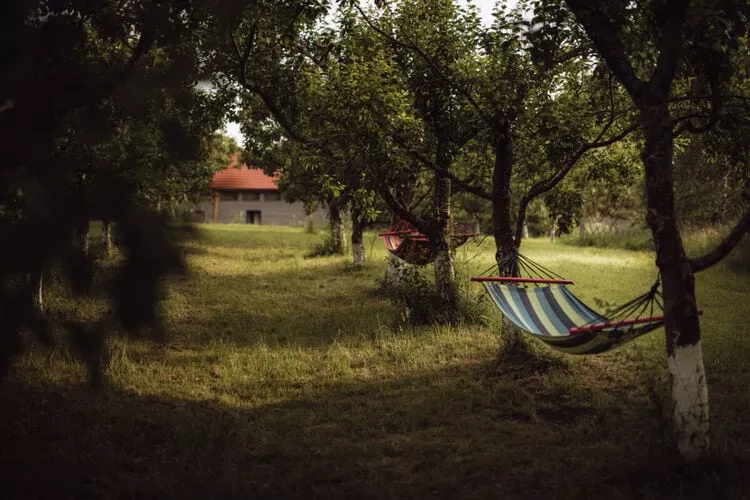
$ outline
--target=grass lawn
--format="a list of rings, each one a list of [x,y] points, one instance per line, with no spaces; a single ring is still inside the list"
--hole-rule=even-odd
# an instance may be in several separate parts
[[[0,391],[0,498],[676,498],[749,498],[750,390],[750,341],[745,337],[750,323],[750,288],[747,277],[720,266],[699,275],[697,284],[710,389],[714,459],[692,470],[672,466],[663,329],[609,354],[575,357],[556,354],[539,345],[539,361],[521,372],[495,362],[500,343],[497,315],[468,277],[492,264],[492,240],[466,244],[456,255],[461,284],[487,307],[488,326],[408,328],[398,325],[399,311],[376,291],[386,263],[384,246],[371,233],[366,239],[369,261],[364,270],[352,270],[347,257],[303,258],[321,237],[290,228],[204,225],[199,240],[188,244],[190,275],[170,280],[164,303],[169,338],[166,343],[111,338],[107,388],[95,394],[85,383],[85,370],[63,346],[49,350],[32,344]],[[575,293],[592,305],[623,301],[647,290],[656,275],[651,253],[572,247],[533,239],[524,245],[524,253],[576,282]],[[53,287],[46,298],[50,315],[93,315],[103,303],[75,301]]]

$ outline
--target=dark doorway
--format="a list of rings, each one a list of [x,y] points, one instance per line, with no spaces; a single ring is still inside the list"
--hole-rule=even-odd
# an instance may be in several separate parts
[[[246,212],[246,223],[249,224],[255,224],[260,225],[261,223],[261,211],[253,211],[249,210],[247,211]]]
[[[190,223],[191,222],[205,222],[205,212],[202,210],[194,210],[188,215]]]

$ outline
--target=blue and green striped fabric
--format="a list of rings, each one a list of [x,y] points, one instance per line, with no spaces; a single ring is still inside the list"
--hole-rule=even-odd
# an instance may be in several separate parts
[[[497,282],[483,282],[490,297],[506,318],[521,329],[533,334],[556,349],[573,354],[589,354],[603,352],[630,341],[661,326],[661,322],[657,322],[625,326],[614,326],[595,331],[586,331],[573,335],[569,333],[570,328],[580,327],[596,323],[607,323],[609,319],[594,311],[581,301],[564,285],[555,284],[530,288],[501,284]]]

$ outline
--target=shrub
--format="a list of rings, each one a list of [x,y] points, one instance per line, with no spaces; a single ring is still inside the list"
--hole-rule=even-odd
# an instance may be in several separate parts
[[[630,231],[623,233],[605,232],[581,235],[567,235],[559,239],[565,244],[584,247],[615,248],[636,251],[654,251],[655,249],[650,232],[646,229],[637,231]],[[689,256],[699,256],[713,249],[731,229],[727,227],[715,227],[709,226],[700,228],[686,228],[682,231],[684,243]],[[735,272],[750,272],[750,236],[746,235],[737,246],[725,259],[726,265]]]
[[[727,258],[727,264],[734,272],[750,272],[750,236],[746,235],[734,250]]]
[[[328,230],[323,240],[314,247],[306,256],[307,258],[322,257],[341,254],[341,247],[340,243],[332,232]]]
[[[624,249],[634,251],[654,251],[654,246],[653,241],[649,232],[645,230],[632,231],[615,233],[616,232],[587,233],[583,235],[567,235],[559,239],[564,243],[572,246]]]
[[[399,280],[384,279],[380,281],[380,292],[400,309],[400,322],[415,326],[431,324],[444,324],[451,323],[474,324],[483,323],[483,304],[484,296],[472,296],[468,290],[459,288],[456,307],[454,312],[447,301],[437,294],[434,279],[430,274],[415,267],[411,266],[404,269]]]

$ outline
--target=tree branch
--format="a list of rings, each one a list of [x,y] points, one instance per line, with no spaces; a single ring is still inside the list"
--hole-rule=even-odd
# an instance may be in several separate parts
[[[689,260],[693,273],[696,273],[705,270],[719,262],[727,256],[736,246],[740,242],[742,238],[750,229],[750,209],[747,210],[744,215],[728,235],[720,242],[716,248],[701,257]]]
[[[304,145],[317,147],[326,152],[327,149],[299,130],[294,126],[292,122],[284,113],[269,91],[256,84],[249,81],[247,77],[247,65],[254,41],[258,31],[254,25],[250,32],[244,51],[241,51],[236,38],[232,35],[232,43],[238,66],[238,80],[241,86],[246,90],[260,97],[268,111],[290,137],[294,140]]]
[[[122,69],[115,73],[114,78],[103,83],[100,88],[103,95],[109,94],[122,85],[125,80],[134,72],[138,63],[151,48],[156,40],[153,32],[149,26],[144,26],[139,37],[138,41],[125,65]]]
[[[590,0],[564,0],[591,39],[596,48],[631,96],[635,97],[639,96],[642,90],[643,82],[639,80],[625,51],[624,46],[618,35],[618,29],[602,11],[591,5]]]
[[[687,12],[688,6],[690,0],[672,0],[669,5],[670,12],[669,21],[665,27],[663,27],[664,35],[661,42],[655,71],[647,84],[660,95],[668,95],[672,84],[679,60],[679,54],[682,44],[682,32]]]
[[[736,115],[736,114],[730,112],[727,116],[729,119],[739,124],[746,126],[750,126],[750,120],[747,119]]]
[[[439,169],[433,165],[430,167],[436,172],[448,178],[462,190],[489,201],[493,200],[491,193],[487,192],[480,188],[459,177],[447,170]]]
[[[607,122],[601,129],[596,138],[592,141],[584,145],[576,151],[562,169],[558,170],[554,175],[535,184],[522,199],[521,204],[528,204],[531,200],[552,189],[563,179],[584,154],[591,150],[605,147],[621,140],[640,127],[640,123],[636,121],[632,123],[620,132],[605,140],[603,137],[609,130],[614,123],[616,116],[614,93],[610,78],[610,116]]]
[[[564,167],[551,176],[536,183],[532,187],[520,200],[516,231],[516,241],[520,241],[527,207],[532,200],[556,187],[583,156],[589,151],[607,146],[623,139],[631,133],[640,128],[640,123],[636,121],[617,134],[605,140],[601,138],[611,126],[614,120],[614,108],[612,108],[612,114],[608,123],[604,126],[595,140],[583,146],[577,151],[573,155]]]
[[[409,205],[409,209],[413,212],[417,210],[429,197],[431,193],[429,191],[425,191],[419,195],[416,199],[412,199]],[[414,191],[417,191],[416,186]]]
[[[715,98],[715,94],[713,92],[710,94],[684,95],[678,95],[672,96],[668,99],[668,103],[688,101],[707,101]],[[745,103],[750,101],[750,96],[727,93],[720,93],[719,96],[722,100],[736,100]]]
[[[462,190],[470,193],[487,200],[492,201],[492,194],[477,187],[466,180],[460,178],[448,170],[440,169],[431,160],[420,153],[409,148],[400,137],[394,137],[394,143],[404,150],[415,159],[434,172],[438,173],[447,177]]]
[[[408,222],[421,233],[428,236],[432,233],[430,225],[416,215],[399,201],[388,187],[384,189],[379,190],[382,197],[391,210],[399,217]]]
[[[557,57],[552,59],[552,66],[564,63],[574,58],[586,55],[592,50],[591,46],[587,44],[582,46],[575,47],[563,53]]]
[[[688,131],[694,133],[701,133],[711,129],[719,122],[719,116],[712,113],[708,115],[704,112],[692,112],[671,120],[671,123],[675,126],[674,133],[675,137],[681,135],[683,132]],[[694,125],[691,121],[695,118],[703,118],[708,119],[708,123],[702,126]]]
[[[466,99],[479,115],[485,123],[491,127],[492,125],[490,118],[469,92],[461,85],[459,85],[446,75],[444,71],[419,47],[402,41],[395,38],[380,28],[365,14],[358,1],[354,1],[353,4],[368,26],[384,38],[393,44],[404,49],[415,52],[428,64],[438,77],[462,95]]]
[[[144,28],[126,66],[124,73],[129,73],[135,69],[135,67],[142,57],[149,51],[155,40],[154,33],[148,28],[144,27]]]
[[[254,41],[257,33],[255,25],[252,25],[250,33],[243,53],[241,54],[236,38],[232,35],[233,46],[238,60],[238,66],[240,78],[241,81],[246,81],[247,65]]]

